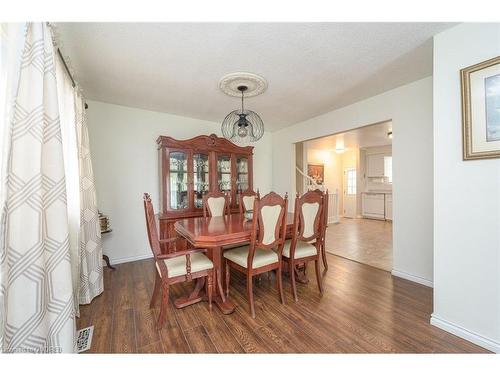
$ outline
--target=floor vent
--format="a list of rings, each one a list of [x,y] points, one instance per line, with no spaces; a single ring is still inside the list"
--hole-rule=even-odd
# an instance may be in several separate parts
[[[95,326],[91,326],[86,328],[82,329],[77,332],[77,352],[80,353],[89,350],[91,346],[94,327]]]

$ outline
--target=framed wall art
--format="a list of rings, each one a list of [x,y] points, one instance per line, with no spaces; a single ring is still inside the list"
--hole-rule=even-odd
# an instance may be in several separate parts
[[[496,158],[500,157],[500,55],[494,58],[468,67],[461,70],[462,112],[463,150],[463,159],[467,160],[491,158]]]
[[[307,172],[308,176],[312,178],[318,186],[319,185],[323,185],[324,183],[324,165],[318,164],[308,164],[308,168]]]

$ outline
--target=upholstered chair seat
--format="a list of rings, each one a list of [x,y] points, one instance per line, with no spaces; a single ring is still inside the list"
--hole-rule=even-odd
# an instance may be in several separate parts
[[[274,251],[256,248],[252,264],[252,268],[257,268],[261,267],[278,262],[278,255]],[[250,247],[248,246],[242,246],[237,248],[225,251],[224,254],[224,258],[228,259],[242,267],[247,268],[247,260]]]
[[[297,241],[294,257],[296,259],[317,255],[317,250],[314,244],[307,242],[301,241]],[[290,249],[292,240],[286,240],[284,246],[282,256],[287,257],[285,258],[290,258]]]
[[[169,278],[175,277],[187,274],[187,266],[186,257],[177,257],[175,258],[167,259],[163,260],[167,268]],[[201,253],[195,253],[190,256],[191,266],[191,273],[194,273],[206,270],[213,269],[213,263],[208,257]],[[161,278],[161,273],[160,269],[157,264],[157,270]]]

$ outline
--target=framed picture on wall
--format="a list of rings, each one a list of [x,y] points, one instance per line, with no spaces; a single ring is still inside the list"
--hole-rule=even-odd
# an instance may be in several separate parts
[[[319,185],[323,185],[324,181],[324,165],[318,164],[308,164],[308,168],[307,172],[308,176],[312,178],[318,186]]]
[[[500,55],[494,58],[468,67],[461,70],[462,112],[463,154],[463,159],[467,160],[491,158],[496,158],[500,157]]]

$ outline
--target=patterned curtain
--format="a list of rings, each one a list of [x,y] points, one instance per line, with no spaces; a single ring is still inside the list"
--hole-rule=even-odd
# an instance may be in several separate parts
[[[79,299],[79,304],[88,304],[96,296],[102,293],[104,289],[102,269],[102,249],[100,227],[97,206],[96,195],[89,144],[89,140],[84,100],[77,92],[75,96],[76,129],[79,164],[80,206],[80,231],[79,236],[80,258],[80,276]]]
[[[55,72],[54,53],[49,27],[44,23],[33,23],[28,26],[22,60],[18,91],[15,104],[8,158],[6,199],[3,209],[4,230],[0,256],[0,349],[4,352],[74,352],[75,327],[66,194],[66,187]]]

